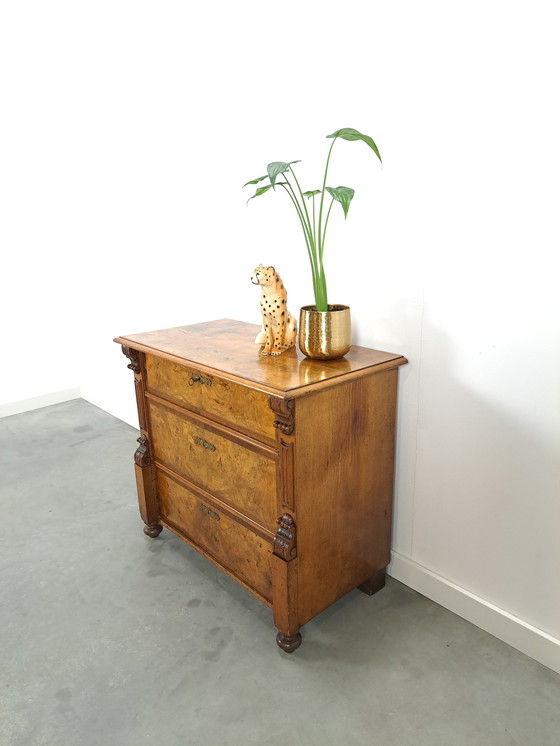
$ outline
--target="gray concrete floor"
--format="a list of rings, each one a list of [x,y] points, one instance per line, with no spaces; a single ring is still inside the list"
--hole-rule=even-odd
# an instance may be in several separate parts
[[[534,746],[560,745],[560,676],[395,581],[371,599],[354,591],[303,627],[303,646],[289,657],[276,647],[271,611],[166,530],[156,541],[145,537],[137,510],[132,461],[137,431],[81,399],[0,420],[0,541],[0,745],[7,746],[323,746]]]

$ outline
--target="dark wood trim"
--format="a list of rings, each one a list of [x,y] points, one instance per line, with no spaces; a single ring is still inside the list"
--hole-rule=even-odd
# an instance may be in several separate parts
[[[275,416],[273,424],[275,428],[277,428],[286,436],[292,435],[294,431],[295,421],[295,400],[292,398],[282,398],[269,395],[268,400],[269,405]]]
[[[143,434],[136,441],[140,444],[139,445],[135,452],[134,457],[134,461],[138,466],[143,467],[149,466],[151,462],[151,457],[149,444],[147,436]]]
[[[293,559],[297,556],[296,536],[296,526],[293,517],[287,513],[277,519],[278,527],[274,540],[274,554],[287,562]]]
[[[124,344],[121,347],[123,353],[130,361],[127,367],[132,370],[136,374],[140,374],[141,370],[140,363],[140,352],[134,348],[128,346]]]
[[[294,652],[301,645],[302,641],[302,637],[300,632],[298,632],[294,635],[290,636],[286,636],[280,632],[276,636],[276,641],[278,645],[284,652],[289,653]]]
[[[145,524],[144,529],[144,533],[151,538],[157,538],[161,532],[163,527],[159,522],[153,522],[149,524]]]

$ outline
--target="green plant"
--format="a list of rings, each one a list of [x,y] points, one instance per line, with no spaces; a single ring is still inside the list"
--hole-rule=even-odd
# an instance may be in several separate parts
[[[244,184],[244,187],[250,184],[256,184],[268,178],[270,183],[264,186],[258,187],[255,193],[249,200],[264,194],[277,186],[281,186],[290,198],[297,212],[304,235],[311,266],[314,293],[317,311],[328,311],[328,306],[326,282],[323,264],[323,257],[326,233],[332,206],[335,200],[340,203],[346,219],[350,204],[354,195],[354,190],[348,187],[341,186],[334,188],[326,186],[329,164],[332,150],[337,138],[352,141],[362,140],[370,147],[381,162],[381,157],[375,143],[371,137],[364,135],[352,128],[343,128],[326,137],[333,139],[327,156],[322,189],[302,192],[292,165],[301,161],[281,162],[271,162],[267,168],[267,174]],[[331,201],[324,217],[324,206],[325,192],[330,195]],[[310,216],[306,202],[312,199],[312,208]],[[316,214],[315,198],[320,195],[319,207]],[[275,181],[279,175],[283,175],[284,181]],[[295,188],[288,177],[288,173],[293,180]]]

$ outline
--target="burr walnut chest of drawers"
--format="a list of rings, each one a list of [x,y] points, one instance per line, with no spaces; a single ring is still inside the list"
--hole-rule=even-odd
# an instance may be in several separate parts
[[[260,327],[228,319],[117,338],[133,370],[141,435],[134,457],[140,511],[146,535],[156,538],[165,526],[229,575],[272,609],[279,647],[289,653],[301,644],[300,627],[355,586],[371,595],[383,586],[390,549],[398,365],[408,362],[403,356],[354,346],[343,360],[324,362],[309,360],[293,348],[278,357],[262,357],[254,339]]]

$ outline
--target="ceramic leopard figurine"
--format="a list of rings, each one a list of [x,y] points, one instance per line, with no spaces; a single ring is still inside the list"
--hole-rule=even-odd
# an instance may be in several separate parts
[[[255,269],[251,279],[253,284],[260,285],[262,290],[260,303],[262,318],[262,330],[255,339],[255,344],[265,344],[260,354],[277,356],[295,345],[297,324],[295,319],[290,314],[287,307],[287,292],[282,281],[274,267],[267,267],[260,265]]]

